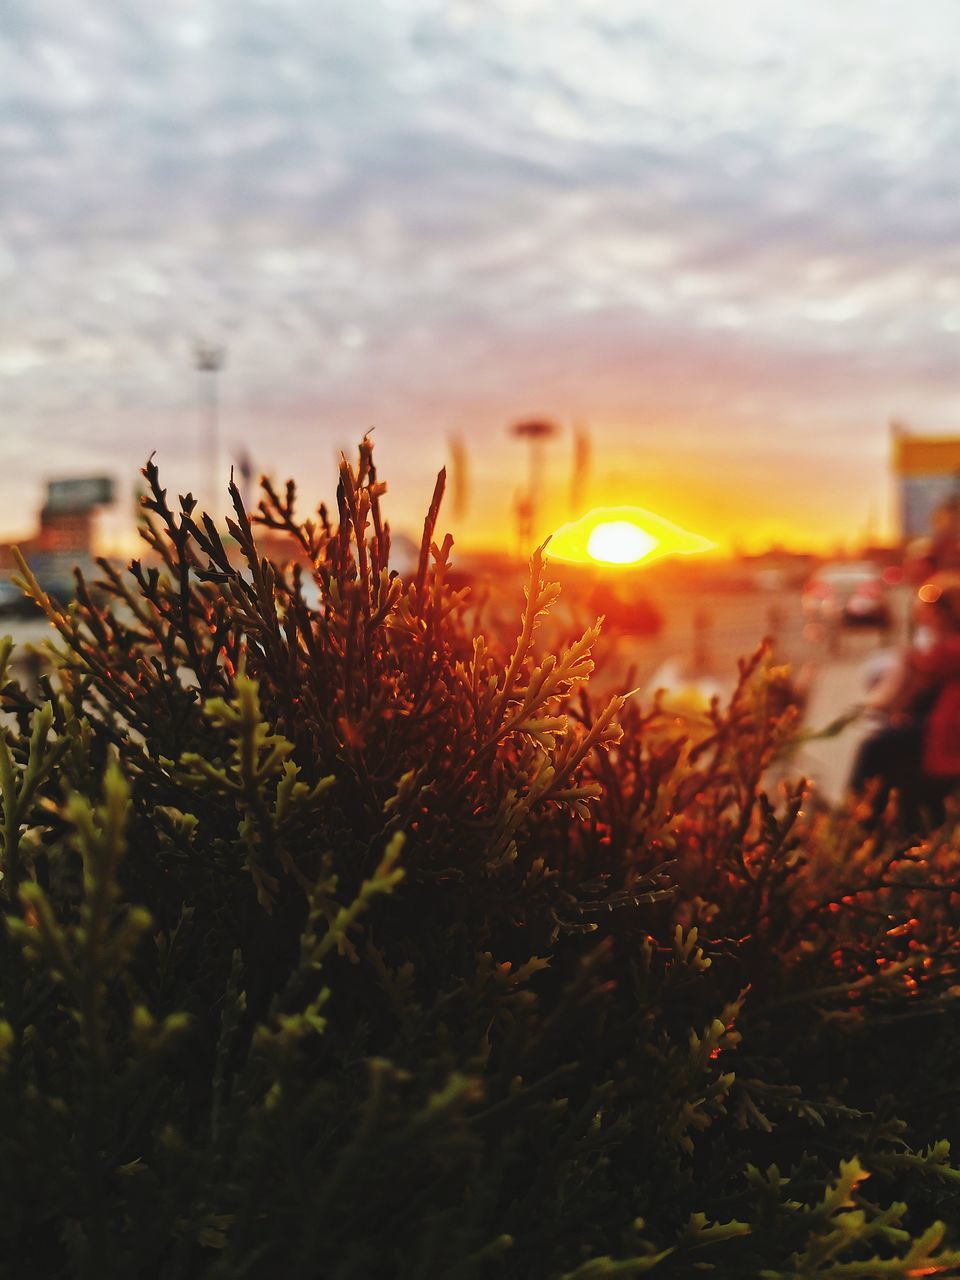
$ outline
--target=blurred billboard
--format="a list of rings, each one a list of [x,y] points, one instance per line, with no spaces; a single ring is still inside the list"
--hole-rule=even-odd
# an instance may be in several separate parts
[[[46,509],[51,513],[72,513],[85,512],[95,507],[112,503],[114,499],[114,489],[113,478],[106,476],[68,478],[49,481],[47,486]]]
[[[896,425],[893,432],[893,466],[898,489],[901,536],[906,541],[929,535],[934,528],[937,511],[960,502],[960,437],[933,437],[916,435]]]

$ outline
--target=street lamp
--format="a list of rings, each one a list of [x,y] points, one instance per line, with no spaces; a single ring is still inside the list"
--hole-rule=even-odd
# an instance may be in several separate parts
[[[199,375],[198,388],[201,438],[205,435],[205,449],[207,461],[207,506],[212,517],[216,518],[219,506],[219,457],[217,375],[225,363],[225,351],[224,347],[200,341],[196,343],[194,350],[194,365]]]
[[[551,421],[543,419],[532,419],[518,422],[511,426],[510,431],[514,437],[526,441],[528,448],[528,478],[526,494],[518,497],[516,508],[518,535],[522,550],[526,550],[531,542],[537,525],[538,503],[544,467],[544,447],[546,442],[558,433],[558,426]]]

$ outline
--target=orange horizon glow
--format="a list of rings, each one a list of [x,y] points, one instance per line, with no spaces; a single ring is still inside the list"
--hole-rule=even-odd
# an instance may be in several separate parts
[[[811,510],[805,491],[813,463],[805,471],[802,457],[792,461],[790,485],[784,482],[782,468],[723,466],[712,456],[706,463],[666,454],[675,424],[664,424],[658,434],[664,438],[663,450],[641,459],[628,450],[613,448],[589,484],[592,499],[607,503],[599,512],[606,521],[635,516],[641,527],[657,537],[656,526],[645,521],[657,509],[668,508],[675,528],[703,531],[713,544],[710,554],[735,558],[777,550],[843,558],[870,541],[896,545],[893,493],[874,505],[877,514],[872,539],[867,534],[870,499],[864,498],[859,508],[847,498],[838,508],[832,489],[821,488],[819,505]],[[516,554],[516,536],[509,485],[504,486],[504,474],[516,461],[507,446],[479,453],[473,460],[465,511],[445,501],[437,527],[455,537],[454,557],[476,554]],[[416,459],[388,439],[378,443],[380,471],[394,480],[383,504],[396,537],[403,533],[418,544],[436,473],[445,458],[441,444],[427,457]],[[133,525],[132,474],[117,476],[118,498],[115,507],[96,514],[95,547],[99,553],[125,560],[144,550]],[[538,543],[571,520],[560,461],[552,458],[531,540]],[[35,535],[36,519],[29,511],[21,517],[8,506],[0,519],[0,543],[29,541]],[[315,491],[303,485],[302,508],[306,515],[322,500],[332,504],[331,486],[320,469]],[[173,492],[185,492],[196,477],[176,475],[173,456],[167,486]],[[582,563],[603,564],[586,552],[591,526],[571,557]],[[43,500],[39,480],[27,494],[28,506],[37,511]],[[271,468],[275,478],[297,473],[292,463]],[[839,466],[837,488],[852,493],[852,485]],[[548,553],[565,559],[555,536]],[[651,563],[664,554],[660,548],[649,557]],[[227,505],[221,494],[220,510]]]
[[[604,564],[610,567],[629,567],[642,563],[647,564],[667,556],[698,554],[717,549],[717,543],[683,528],[661,516],[636,505],[593,509],[575,521],[559,526],[548,544],[547,553],[552,558],[574,563]]]

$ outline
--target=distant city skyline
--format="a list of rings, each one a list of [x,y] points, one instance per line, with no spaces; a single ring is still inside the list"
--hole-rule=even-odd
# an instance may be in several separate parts
[[[525,481],[525,453],[507,430],[515,419],[546,414],[564,429],[548,449],[549,521],[567,520],[575,424],[591,425],[592,504],[637,503],[722,544],[831,543],[891,528],[888,421],[897,416],[926,434],[960,432],[960,174],[955,160],[960,140],[960,9],[950,0],[911,7],[854,0],[834,8],[749,0],[728,7],[691,0],[664,6],[627,0],[446,0],[364,0],[350,7],[306,0],[171,0],[152,11],[135,0],[95,8],[56,0],[7,0],[0,40],[0,538],[29,530],[47,477],[109,472],[131,496],[138,466],[154,450],[171,491],[205,487],[193,352],[198,339],[228,348],[219,395],[223,468],[247,450],[257,468],[298,478],[306,501],[332,497],[336,453],[372,428],[394,525],[415,531],[453,434],[465,440],[472,486],[466,515],[445,517],[464,544],[512,542],[515,496]],[[131,507],[125,498],[109,527],[119,539]]]

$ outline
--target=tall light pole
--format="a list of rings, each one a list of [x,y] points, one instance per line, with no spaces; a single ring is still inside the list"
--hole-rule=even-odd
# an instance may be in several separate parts
[[[591,441],[589,431],[585,425],[577,425],[574,429],[573,452],[573,461],[570,488],[570,510],[573,517],[579,516],[582,512],[589,489],[591,454]]]
[[[537,531],[537,521],[544,466],[544,446],[546,441],[556,435],[558,430],[556,424],[548,420],[536,419],[517,422],[511,426],[510,431],[513,436],[526,441],[528,448],[528,478],[526,494],[519,497],[516,507],[518,534],[522,554],[526,553]]]
[[[225,348],[205,342],[198,342],[194,349],[194,364],[199,376],[198,386],[200,421],[201,449],[206,454],[207,474],[206,478],[207,508],[212,518],[216,518],[219,512],[220,500],[219,481],[219,444],[217,378],[225,360]]]

